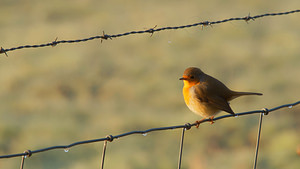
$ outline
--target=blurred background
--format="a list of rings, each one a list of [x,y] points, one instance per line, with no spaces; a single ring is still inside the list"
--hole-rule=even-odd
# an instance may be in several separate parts
[[[182,93],[182,81],[178,80],[186,67],[195,66],[225,83],[231,89],[243,91],[263,92],[263,97],[242,97],[230,103],[235,113],[273,107],[299,100],[300,90],[300,25],[299,21],[300,13],[289,15],[263,18],[248,22],[236,21],[202,28],[198,27],[179,30],[162,31],[153,34],[131,35],[107,41],[94,40],[82,43],[60,44],[55,47],[16,50],[0,56],[0,155],[19,153],[28,149],[33,150],[50,146],[68,144],[77,141],[104,137],[109,134],[116,135],[127,131],[191,123],[202,118],[188,110],[184,103]],[[59,40],[79,39],[102,34],[102,30],[109,34],[116,34],[136,30],[146,30],[155,26],[160,27],[184,25],[204,21],[215,21],[227,18],[268,13],[295,10],[300,4],[299,0],[278,1],[244,1],[223,0],[203,1],[140,1],[136,0],[126,1],[69,0],[65,1],[55,0],[50,1],[28,0],[0,0],[0,46],[4,48],[52,42],[57,36]],[[212,125],[206,123],[185,133],[182,168],[200,169],[252,168],[259,115],[252,115],[218,121]],[[176,168],[181,130],[151,132],[147,136],[136,135],[115,140],[108,144],[105,164],[105,168],[142,169],[156,168],[161,169]],[[272,113],[264,118],[258,166],[265,169],[294,169],[300,166],[300,156],[296,153],[300,146],[300,106],[290,109],[286,108]],[[68,153],[61,150],[55,150],[33,155],[25,161],[25,168],[55,168],[74,169],[99,168],[103,142],[72,147]],[[0,159],[0,168],[19,168],[21,158]]]

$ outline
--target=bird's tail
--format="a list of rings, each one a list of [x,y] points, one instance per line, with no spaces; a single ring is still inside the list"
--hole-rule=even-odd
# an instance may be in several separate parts
[[[264,95],[262,93],[250,92],[239,92],[233,91],[232,96],[230,100],[234,99],[241,96],[250,95],[260,95],[258,96]]]

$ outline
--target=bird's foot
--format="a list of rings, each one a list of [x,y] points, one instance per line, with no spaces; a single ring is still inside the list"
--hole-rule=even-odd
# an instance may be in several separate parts
[[[196,128],[200,128],[199,127],[201,121],[195,121],[196,125]]]
[[[214,120],[214,116],[212,116],[209,118],[211,122],[209,123],[212,124],[214,123],[213,118]]]
[[[199,125],[202,124],[200,123],[206,119],[204,118],[202,119],[198,121],[199,120],[195,121],[196,124],[196,128],[199,128]]]

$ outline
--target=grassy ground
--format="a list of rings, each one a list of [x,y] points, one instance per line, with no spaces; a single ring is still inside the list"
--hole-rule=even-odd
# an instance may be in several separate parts
[[[77,141],[103,137],[109,134],[114,135],[133,130],[141,130],[156,127],[182,124],[201,119],[186,108],[181,92],[182,82],[178,80],[186,67],[193,66],[199,67],[205,72],[221,80],[234,90],[261,92],[265,95],[261,97],[245,97],[232,101],[231,105],[235,112],[254,110],[293,102],[299,100],[300,49],[299,14],[262,18],[248,24],[244,22],[231,22],[210,27],[158,32],[151,37],[147,34],[123,37],[100,43],[100,40],[35,49],[25,49],[8,52],[9,58],[1,54],[0,63],[0,155],[22,152],[27,149],[32,150],[54,145],[68,144]],[[287,2],[277,1],[223,1],[219,0],[206,2],[192,1],[188,3],[184,1],[112,1],[43,1],[33,0],[24,1],[2,0],[0,4],[0,46],[7,48],[28,44],[39,44],[53,41],[57,36],[59,40],[78,39],[101,34],[103,30],[108,34],[122,33],[133,30],[145,30],[153,27],[176,26],[209,20],[213,21],[227,18],[266,13],[294,10],[300,3],[296,0]],[[183,168],[205,169],[216,168],[251,168],[253,160],[257,128],[258,116],[248,116],[219,121],[213,125],[205,124],[198,129],[191,129],[186,134],[183,162]],[[176,168],[180,130],[150,133],[146,136],[134,136],[120,139],[108,144],[105,168]],[[259,157],[259,167],[267,169],[285,168],[293,169],[300,165],[299,157],[296,153],[297,146],[300,146],[299,130],[300,120],[299,107],[274,112],[264,119],[261,147]],[[26,162],[26,168],[70,168],[75,169],[99,167],[102,148],[102,143],[73,147],[68,153],[61,151],[51,151],[32,156]],[[21,159],[0,159],[0,168],[18,168]]]

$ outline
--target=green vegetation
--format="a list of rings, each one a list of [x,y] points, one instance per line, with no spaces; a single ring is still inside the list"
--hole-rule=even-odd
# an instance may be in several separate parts
[[[265,93],[262,97],[245,97],[232,101],[231,106],[235,112],[240,112],[272,107],[299,100],[300,90],[300,50],[299,13],[285,16],[269,17],[252,21],[247,24],[241,21],[222,24],[211,27],[166,31],[152,34],[134,35],[106,41],[95,40],[83,43],[65,44],[45,48],[16,50],[0,57],[0,155],[22,152],[27,149],[33,150],[54,145],[68,144],[77,141],[104,137],[109,134],[113,135],[133,130],[141,130],[156,127],[182,124],[201,119],[185,106],[181,92],[182,82],[178,80],[187,66],[198,66],[205,72],[219,79],[232,89]],[[293,10],[300,5],[299,0],[281,1],[173,1],[90,1],[76,0],[72,1],[0,0],[0,46],[7,48],[30,44],[39,44],[53,41],[57,36],[59,40],[78,39],[102,34],[103,29],[107,34],[121,33],[133,30],[144,30],[154,27],[175,26],[209,20],[213,21],[227,18],[258,14]],[[223,169],[251,168],[253,162],[257,128],[258,116],[254,115],[217,121],[214,125],[204,124],[197,129],[193,128],[186,133],[182,164],[184,168],[199,169]],[[105,168],[140,169],[156,168],[161,169],[176,168],[179,145],[180,130],[165,132],[156,132],[143,136],[137,135],[116,140],[108,144]],[[258,166],[265,169],[294,169],[300,166],[300,158],[296,153],[297,146],[300,146],[300,106],[289,109],[285,109],[272,113],[264,119]],[[71,148],[68,153],[57,150],[34,155],[25,161],[25,168],[41,168],[46,169],[59,168],[74,169],[99,168],[103,142]],[[0,160],[0,168],[19,168],[20,158]]]

